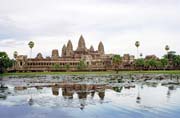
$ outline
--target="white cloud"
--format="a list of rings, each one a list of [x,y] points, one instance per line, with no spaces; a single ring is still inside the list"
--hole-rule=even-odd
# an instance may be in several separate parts
[[[180,48],[178,45],[179,41],[180,21],[180,5],[178,0],[146,0],[148,1],[140,0],[90,0],[92,1],[84,0],[44,0],[26,0],[28,1],[20,0],[0,0],[0,44],[1,50],[5,50],[11,55],[14,50],[18,50],[22,54],[29,54],[29,49],[27,45],[28,41],[32,40],[35,42],[35,46],[33,50],[34,57],[39,51],[46,55],[51,55],[51,49],[56,48],[61,49],[62,45],[71,39],[74,45],[74,49],[76,49],[77,44],[80,34],[83,34],[86,40],[88,48],[92,43],[97,50],[98,41],[102,40],[104,42],[106,53],[118,53],[122,54],[127,53],[136,54],[136,50],[133,43],[137,40],[141,41],[140,51],[145,55],[150,54],[155,54],[161,57],[164,53],[164,47],[166,44],[170,45],[171,49],[180,53]],[[9,41],[12,43],[5,43]]]

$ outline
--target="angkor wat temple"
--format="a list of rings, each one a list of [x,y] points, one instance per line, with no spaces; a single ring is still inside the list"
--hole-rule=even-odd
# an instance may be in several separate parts
[[[61,55],[60,57],[58,49],[56,49],[52,50],[52,54],[51,57],[46,57],[45,59],[41,53],[38,53],[36,57],[34,58],[29,58],[25,55],[18,55],[16,58],[16,63],[14,67],[14,70],[17,71],[68,71],[75,71],[84,70],[88,71],[105,70],[109,70],[113,69],[113,65],[112,60],[113,54],[105,54],[103,42],[99,42],[98,48],[96,51],[92,45],[90,48],[86,48],[86,44],[84,39],[82,35],[81,35],[79,39],[78,46],[76,50],[73,50],[73,45],[70,39],[67,44],[62,47]],[[130,63],[134,60],[134,56],[127,55],[123,58],[124,60],[124,62],[126,62]]]

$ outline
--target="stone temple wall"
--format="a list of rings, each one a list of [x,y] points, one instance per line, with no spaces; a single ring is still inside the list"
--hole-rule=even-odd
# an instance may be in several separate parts
[[[86,66],[82,69],[85,70],[89,71],[104,70],[112,70],[114,69],[113,65],[112,60],[113,55],[105,54],[103,42],[100,42],[96,51],[92,45],[91,46],[89,49],[86,46],[85,40],[84,39],[82,35],[81,35],[79,39],[78,46],[75,51],[74,49],[73,51],[73,45],[70,39],[67,44],[67,45],[64,44],[61,51],[61,55],[60,57],[58,49],[56,49],[52,50],[52,54],[51,57],[42,57],[44,56],[40,53],[39,52],[35,58],[27,58],[27,56],[23,55],[21,55],[17,56],[15,66],[14,66],[16,71],[68,71],[66,70],[73,71],[79,71],[79,66],[82,65],[82,62],[84,63],[83,65]],[[125,55],[124,58],[125,62],[127,63],[131,61],[132,63],[133,61],[133,60],[130,55]]]

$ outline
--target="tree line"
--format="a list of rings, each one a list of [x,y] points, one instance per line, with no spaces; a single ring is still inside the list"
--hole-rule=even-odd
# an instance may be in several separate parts
[[[10,59],[7,54],[6,52],[0,52],[0,73],[3,73],[7,71],[7,68],[9,68],[13,66],[14,60]]]
[[[146,58],[142,58],[143,54],[141,52],[139,55],[139,49],[138,49],[140,46],[140,42],[138,41],[135,42],[135,46],[137,49],[137,54],[136,58],[132,64],[131,62],[130,68],[134,70],[171,70],[169,69],[174,70],[179,70],[180,68],[180,55],[177,55],[175,51],[170,51],[169,52],[170,48],[167,44],[165,47],[165,51],[168,53],[166,54],[161,58],[160,59],[156,57]],[[124,67],[123,66],[123,60],[121,56],[119,55],[114,55],[112,59],[114,69],[115,69],[117,73],[118,73],[118,72],[121,68],[124,69],[126,68]],[[140,55],[140,59],[139,57]]]
[[[130,66],[135,70],[160,70],[165,69],[163,70],[170,69],[180,69],[180,55],[177,55],[175,51],[170,51],[169,52],[170,48],[167,44],[165,47],[165,50],[168,52],[163,57],[159,59],[160,58],[142,58],[143,54],[141,53],[139,54],[140,41],[136,41],[135,44],[136,49],[137,47],[137,56],[133,63],[132,62]],[[12,67],[15,62],[15,60],[9,58],[6,52],[0,52],[0,73],[6,72],[8,67],[9,68]],[[119,55],[114,55],[112,58],[112,65],[114,68],[117,73],[121,67],[123,68],[123,60],[121,56]],[[86,65],[85,60],[81,60],[78,64],[77,66],[77,70],[83,70],[87,69],[88,66]],[[51,67],[55,69],[53,70],[59,70],[60,68],[64,68],[68,71],[70,69],[70,65],[68,64],[67,64],[62,67],[60,65],[56,64]],[[31,59],[32,51],[33,46],[34,48],[35,43],[32,41],[31,40],[28,44],[28,45],[30,49],[30,57]],[[16,51],[15,50],[13,55],[15,59],[18,55],[18,52]],[[140,55],[140,59],[139,57]]]
[[[136,69],[151,70],[159,70],[157,69],[161,70],[163,69],[165,70],[174,69],[172,70],[179,69],[180,69],[180,55],[176,55],[175,52],[167,52],[169,53],[165,55],[160,59],[152,58],[148,59],[144,58],[136,59],[135,62],[135,67]]]

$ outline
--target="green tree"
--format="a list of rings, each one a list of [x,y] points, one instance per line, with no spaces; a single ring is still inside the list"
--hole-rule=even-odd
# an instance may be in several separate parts
[[[176,67],[180,66],[180,55],[176,55],[175,57],[174,55],[173,61],[173,65]]]
[[[157,60],[153,59],[149,59],[145,61],[145,67],[147,67],[149,69],[153,69],[157,67]]]
[[[141,42],[137,41],[136,40],[135,45],[137,49],[137,59],[139,54],[139,53],[138,49],[140,45],[140,43]]]
[[[18,57],[18,52],[16,51],[14,51],[13,56],[16,60],[17,55]]]
[[[163,68],[166,69],[168,65],[168,59],[167,58],[163,58],[161,59],[160,60],[160,61],[162,65]]]
[[[143,54],[141,52],[140,55],[141,59],[143,56]]]
[[[70,68],[70,64],[65,64],[64,66],[67,72]]]
[[[143,68],[145,64],[145,63],[144,59],[140,58],[142,59],[136,59],[135,62],[135,66],[138,67]]]
[[[158,69],[160,69],[164,68],[162,63],[161,60],[156,60],[156,64],[155,68]]]
[[[170,50],[170,47],[167,45],[166,44],[165,49],[167,52],[168,55],[168,51]]]
[[[176,52],[174,51],[169,51],[167,56],[169,60],[169,61],[173,61],[176,56]]]
[[[180,56],[180,55],[176,55],[176,52],[174,51],[169,51],[168,54],[164,55],[164,58],[168,60],[168,62],[169,66],[175,69],[175,68],[180,66],[180,58],[179,60]]]
[[[54,64],[53,67],[53,69],[58,70],[60,69],[60,65],[58,64]]]
[[[122,57],[119,55],[114,55],[112,59],[114,67],[115,67],[116,73],[118,73],[119,69],[119,65],[120,65],[122,61]]]
[[[2,72],[6,71],[6,69],[13,66],[13,60],[9,59],[9,58],[6,52],[0,52],[0,73],[4,73]]]
[[[82,70],[86,68],[86,65],[84,60],[80,60],[80,61],[77,66],[78,71],[79,70]]]
[[[32,41],[31,40],[28,44],[28,45],[31,50],[30,55],[30,59],[32,55],[32,49],[34,46],[34,42]]]

